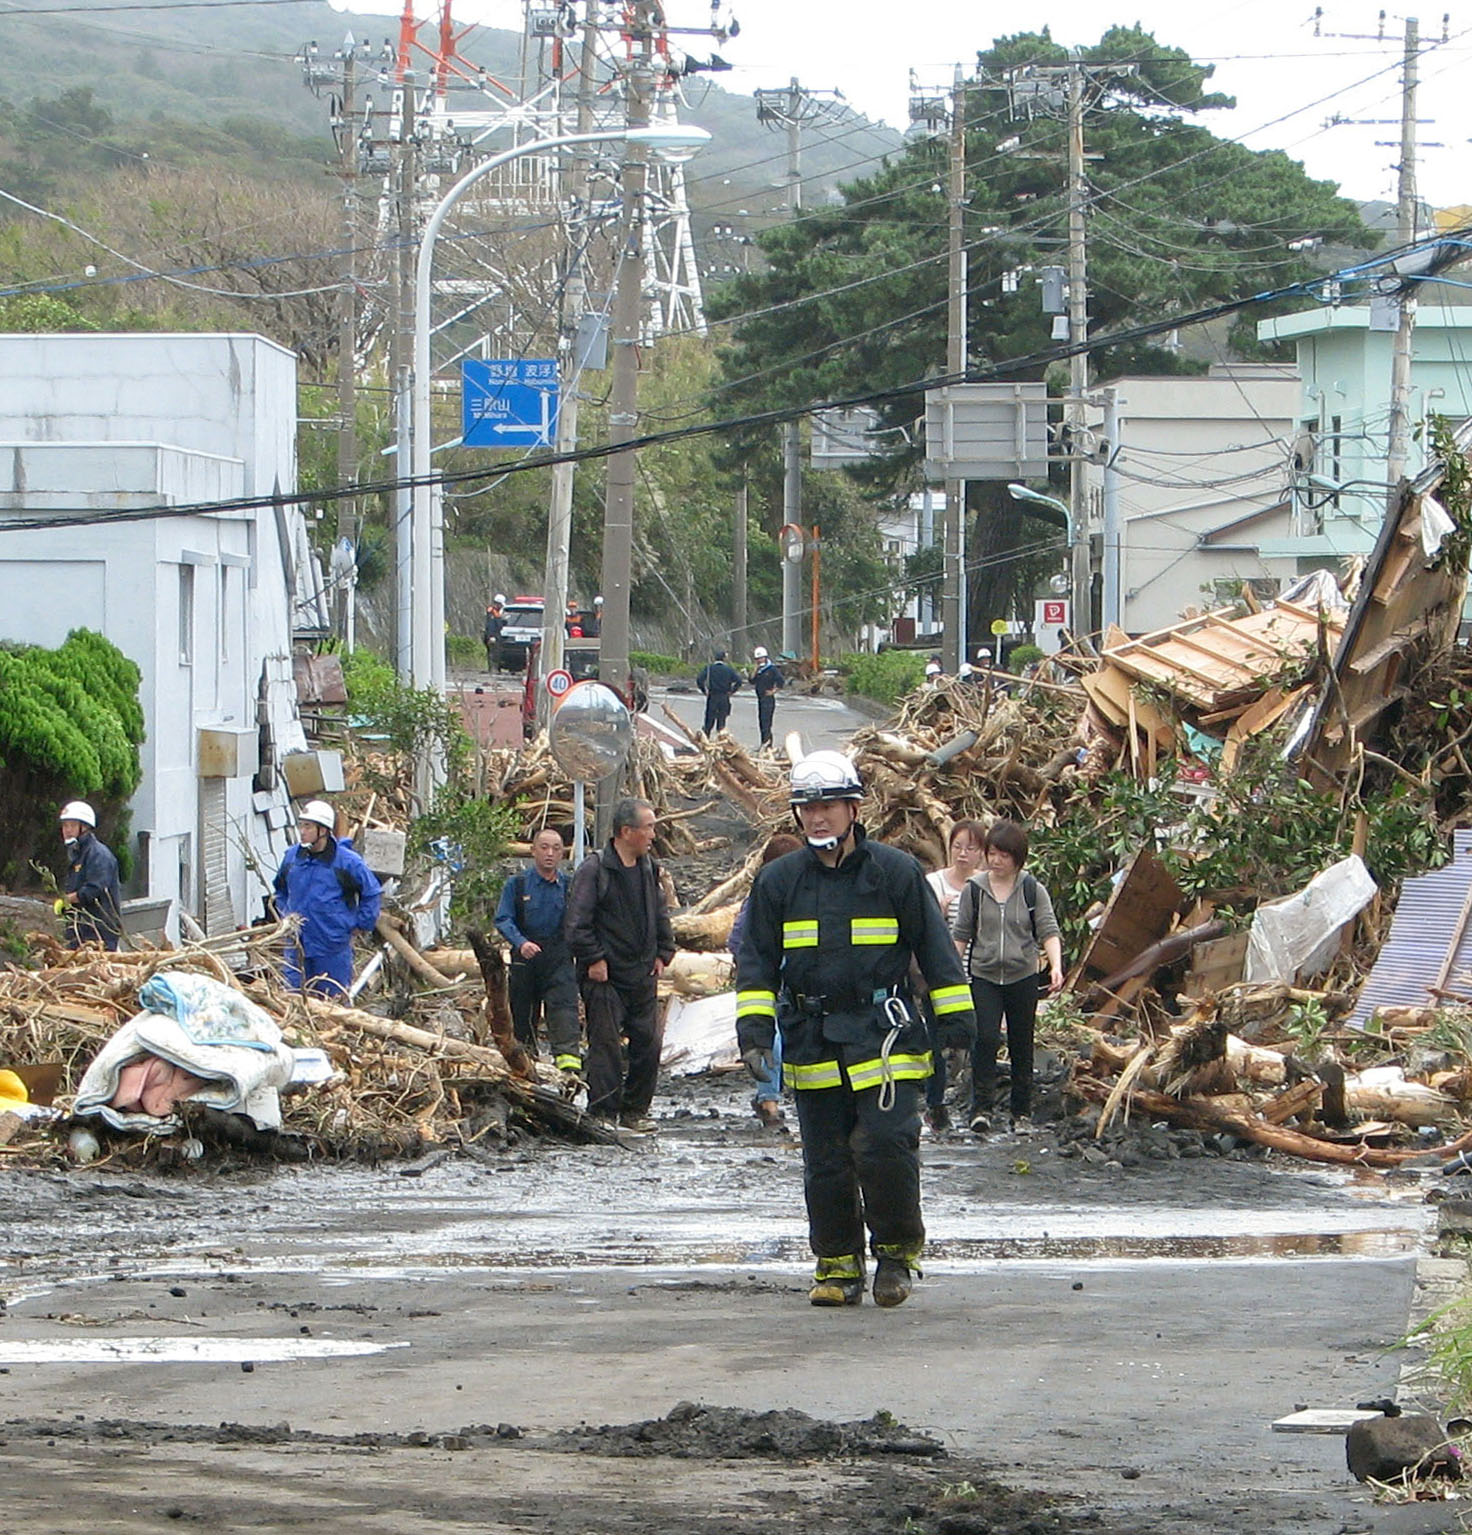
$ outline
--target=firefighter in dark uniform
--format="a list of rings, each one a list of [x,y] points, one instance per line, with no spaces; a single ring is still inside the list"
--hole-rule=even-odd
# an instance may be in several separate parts
[[[801,759],[791,771],[791,802],[808,846],[764,867],[753,885],[737,970],[738,1036],[744,1060],[754,1074],[765,1067],[776,1029],[781,1029],[784,1081],[794,1092],[803,1143],[805,1194],[816,1269],[809,1300],[819,1306],[854,1305],[863,1299],[866,1244],[876,1261],[873,1297],[880,1306],[898,1306],[908,1297],[923,1245],[918,1156],[922,1084],[932,1068],[926,1026],[910,997],[907,979],[913,957],[928,986],[943,1046],[965,1048],[974,1036],[973,1002],[959,958],[919,864],[908,854],[867,840],[858,818],[862,787],[852,763],[838,752],[819,751]]]

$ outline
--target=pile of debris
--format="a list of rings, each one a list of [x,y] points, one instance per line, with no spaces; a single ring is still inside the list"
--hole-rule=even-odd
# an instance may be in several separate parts
[[[178,986],[180,976],[205,976],[228,1006],[262,1015],[289,1058],[317,1057],[323,1068],[280,1085],[280,1119],[209,1109],[210,1094],[184,1100],[153,1116],[111,1112],[86,1124],[111,1157],[137,1156],[138,1136],[109,1134],[108,1125],[162,1132],[178,1130],[172,1144],[213,1140],[288,1159],[402,1157],[445,1145],[475,1155],[523,1134],[554,1133],[584,1140],[610,1141],[614,1134],[582,1114],[575,1101],[577,1081],[527,1057],[512,1035],[500,948],[475,934],[476,951],[421,955],[424,970],[445,982],[438,990],[395,989],[404,1016],[396,1018],[285,990],[277,978],[284,923],[171,950],[65,951],[51,939],[36,939],[39,968],[0,970],[0,1066],[18,1065],[24,1079],[48,1081],[47,1089],[0,1117],[0,1155],[56,1163],[67,1145],[55,1130],[83,1124],[34,1111],[57,1096],[69,1101],[112,1041],[133,1022],[152,1015],[145,988],[159,977]],[[445,976],[439,965],[471,959]]]

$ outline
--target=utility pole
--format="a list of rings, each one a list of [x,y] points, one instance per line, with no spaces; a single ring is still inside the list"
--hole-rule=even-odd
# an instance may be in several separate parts
[[[1087,267],[1085,213],[1087,189],[1084,135],[1085,73],[1076,51],[1067,70],[1069,212],[1068,210],[1069,344],[1074,349],[1070,361],[1070,394],[1065,414],[1070,427],[1069,489],[1072,603],[1072,630],[1078,636],[1092,630],[1091,595],[1091,564],[1088,523],[1087,482],[1081,450],[1085,426],[1085,393],[1088,381],[1088,359],[1083,347],[1088,338]]]
[[[1107,456],[1103,468],[1103,604],[1102,623],[1106,636],[1111,625],[1123,626],[1122,559],[1119,478],[1116,462],[1119,451],[1119,396],[1116,387],[1103,389],[1103,416],[1102,429]]]
[[[355,118],[355,40],[350,32],[344,40],[340,128],[340,175],[343,185],[343,251],[339,314],[339,345],[337,475],[339,488],[357,481],[356,390],[357,273],[356,268],[357,221],[356,194],[357,162],[357,138]],[[355,532],[355,505],[351,499],[342,495],[337,502],[337,539],[352,539]]]
[[[585,245],[573,231],[565,287],[563,375],[559,395],[556,444],[559,461],[553,467],[548,522],[541,675],[562,667],[564,656],[564,614],[568,598],[571,532],[575,465],[568,457],[577,448],[580,396],[580,369],[576,348],[586,292]],[[578,89],[577,133],[592,132],[599,8],[599,0],[587,0]],[[587,152],[580,148],[574,156],[568,192],[571,204],[586,220]],[[538,698],[539,712],[548,700],[544,691]]]
[[[1393,510],[1393,503],[1405,471],[1409,433],[1409,409],[1416,300],[1413,288],[1407,282],[1400,291],[1398,324],[1392,355],[1389,436],[1386,467],[1388,514]],[[1410,16],[1405,21],[1400,158],[1398,173],[1398,244],[1403,247],[1413,243],[1417,235],[1416,132],[1417,55],[1419,46],[1418,19]]]
[[[788,213],[795,218],[802,208],[801,130],[804,123],[817,121],[834,111],[841,99],[836,91],[815,91],[804,87],[793,77],[786,88],[758,89],[755,94],[758,121],[769,126],[782,126],[786,132],[788,157]],[[801,439],[799,421],[785,423],[782,439],[783,467],[783,525],[802,528]],[[801,607],[803,598],[800,563],[783,559],[783,583],[782,651],[796,655],[802,647]]]
[[[957,64],[953,78],[949,148],[948,233],[947,375],[953,380],[961,380],[967,365],[967,320],[966,307],[967,269],[964,242],[964,215],[966,196],[965,100],[962,68]],[[943,634],[943,660],[946,671],[955,676],[968,656],[965,630],[965,481],[947,478],[944,489],[942,620]]]
[[[396,573],[396,670],[401,681],[407,683],[413,674],[413,622],[416,609],[414,586],[417,566],[413,525],[413,494],[408,482],[412,461],[412,363],[414,348],[415,207],[418,177],[415,129],[415,79],[413,71],[405,71],[400,83],[401,102],[398,138],[394,147],[396,207],[398,224],[395,279],[396,318],[391,361],[397,453],[392,538]]]
[[[747,564],[748,514],[748,488],[744,466],[736,495],[733,540],[733,622],[737,644],[742,647],[748,644],[747,628],[748,616]]]
[[[645,266],[643,205],[647,181],[648,147],[631,141],[624,148],[622,176],[622,211],[612,313],[612,375],[609,402],[609,444],[616,449],[606,462],[602,591],[605,601],[601,633],[600,680],[625,697],[630,679],[630,605],[636,453],[617,446],[634,438],[637,421],[638,352]],[[653,0],[635,0],[626,29],[631,53],[627,68],[626,124],[631,128],[644,127],[650,122],[654,20],[658,9]],[[599,833],[602,837],[606,795],[599,794]]]

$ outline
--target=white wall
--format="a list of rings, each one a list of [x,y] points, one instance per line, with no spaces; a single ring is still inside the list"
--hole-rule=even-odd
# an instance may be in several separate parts
[[[291,594],[285,577],[276,508],[237,509],[59,527],[6,527],[18,519],[231,501],[295,488],[296,381],[292,355],[258,336],[0,336],[0,638],[54,646],[75,626],[96,627],[140,666],[146,726],[142,782],[132,804],[134,831],[147,848],[147,886],[127,893],[188,898],[196,911],[198,889],[180,891],[180,870],[199,867],[198,731],[208,725],[255,728],[260,681],[265,674],[271,730],[280,751],[304,744],[291,679]],[[286,843],[254,806],[249,775],[226,782],[231,897],[239,921],[254,916],[264,887],[244,849],[269,870]],[[287,507],[284,519],[289,546],[297,543],[301,514]],[[192,621],[185,625],[185,592],[192,594]]]
[[[1123,626],[1133,634],[1150,632],[1176,622],[1185,608],[1210,605],[1204,589],[1216,580],[1292,578],[1292,563],[1265,561],[1255,549],[1258,533],[1232,534],[1232,525],[1266,513],[1282,499],[1300,386],[1295,368],[1279,365],[1245,364],[1213,368],[1206,376],[1118,379],[1120,429],[1121,581]],[[1091,500],[1097,505],[1103,473],[1090,466]],[[1095,411],[1090,424],[1101,430],[1102,417]]]

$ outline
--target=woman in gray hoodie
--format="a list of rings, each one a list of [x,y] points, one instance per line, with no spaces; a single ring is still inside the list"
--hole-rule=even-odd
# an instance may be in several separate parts
[[[994,822],[984,841],[984,868],[970,879],[961,893],[952,931],[970,980],[977,1021],[977,1037],[972,1054],[972,1131],[982,1135],[991,1129],[990,1117],[1003,1018],[1006,1023],[1010,1068],[1010,1127],[1021,1134],[1030,1132],[1034,1026],[1039,993],[1051,995],[1063,986],[1061,935],[1049,893],[1032,875],[1023,872],[1029,847],[1026,830],[1012,821]],[[1046,956],[1048,975],[1044,981],[1039,956]]]

